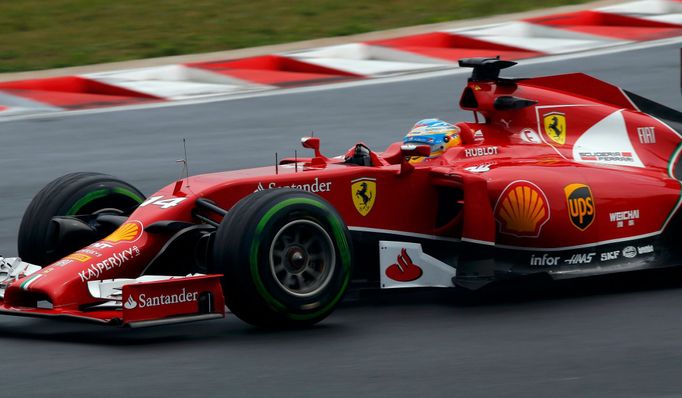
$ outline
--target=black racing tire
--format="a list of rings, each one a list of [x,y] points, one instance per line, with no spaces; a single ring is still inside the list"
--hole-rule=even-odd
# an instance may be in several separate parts
[[[240,200],[228,213],[220,224],[214,240],[212,260],[209,264],[209,272],[224,274],[222,281],[227,305],[234,314],[244,321],[259,327],[280,328],[309,326],[322,320],[332,312],[344,294],[350,281],[353,260],[350,234],[337,211],[324,199],[312,193],[285,188],[256,192]]]
[[[136,188],[130,184],[106,174],[86,172],[78,172],[65,175],[54,180],[45,186],[33,199],[25,211],[20,225],[18,237],[18,253],[23,260],[33,264],[45,266],[82,247],[69,247],[69,243],[61,242],[57,244],[50,221],[53,217],[58,216],[89,215],[107,209],[123,215],[128,215],[145,200],[145,196]]]

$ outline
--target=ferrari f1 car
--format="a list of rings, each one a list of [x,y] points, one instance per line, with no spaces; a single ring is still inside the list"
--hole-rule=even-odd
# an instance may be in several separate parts
[[[320,138],[304,137],[301,144],[315,152],[311,158],[285,159],[271,166],[185,177],[147,197],[129,184],[104,174],[72,173],[49,183],[29,204],[18,232],[19,257],[0,260],[0,312],[14,315],[76,318],[115,325],[140,326],[222,317],[226,306],[238,317],[256,326],[282,326],[314,324],[329,315],[353,280],[381,288],[420,287],[456,287],[476,289],[496,280],[534,274],[563,278],[681,265],[682,252],[679,248],[681,188],[682,114],[584,74],[515,79],[500,77],[500,71],[515,63],[493,58],[460,60],[460,66],[474,68],[459,102],[462,109],[474,111],[475,121],[450,125],[450,136],[435,138],[429,134],[429,126],[378,153],[359,142],[344,156],[329,158],[320,153]]]

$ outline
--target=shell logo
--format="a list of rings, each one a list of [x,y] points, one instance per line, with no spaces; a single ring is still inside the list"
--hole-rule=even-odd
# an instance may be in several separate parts
[[[549,204],[545,194],[538,186],[528,181],[522,180],[517,180],[508,185],[501,194],[495,207],[495,217],[500,225],[500,232],[519,237],[538,237],[542,227],[550,218]]]
[[[143,225],[138,221],[131,221],[123,224],[115,231],[110,235],[102,240],[113,243],[124,242],[133,242],[137,240],[141,235],[143,230]]]

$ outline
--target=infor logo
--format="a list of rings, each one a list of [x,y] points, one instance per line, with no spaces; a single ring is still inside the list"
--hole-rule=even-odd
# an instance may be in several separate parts
[[[566,195],[569,217],[573,225],[580,230],[584,231],[591,225],[595,218],[595,206],[593,197],[589,186],[582,184],[570,184],[564,188],[565,194]]]

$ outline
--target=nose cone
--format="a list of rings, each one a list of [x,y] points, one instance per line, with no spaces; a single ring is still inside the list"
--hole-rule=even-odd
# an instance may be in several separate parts
[[[124,224],[121,228],[108,237],[75,252],[31,275],[15,282],[6,289],[5,296],[5,303],[18,306],[34,307],[38,301],[47,300],[54,306],[76,306],[96,302],[88,292],[87,282],[95,280],[138,277],[146,265],[156,252],[150,245],[149,235],[144,232],[140,224],[136,227],[134,222]]]

